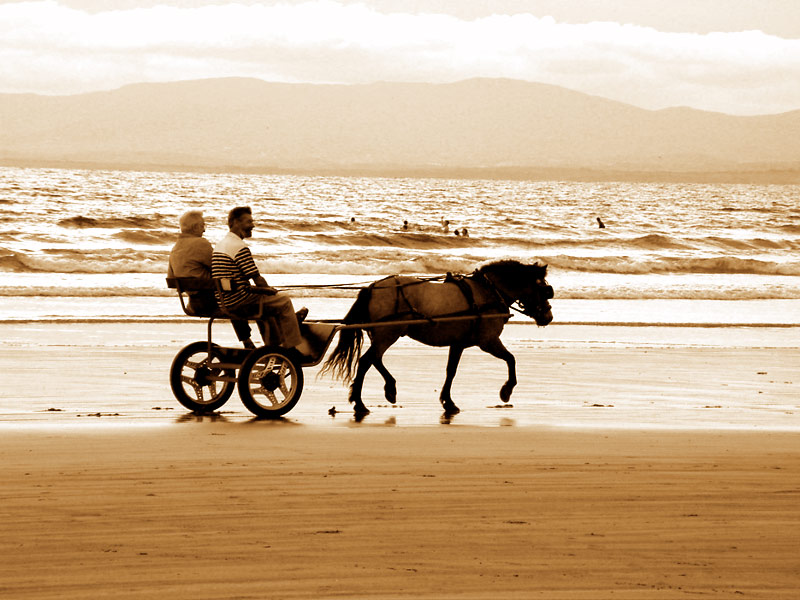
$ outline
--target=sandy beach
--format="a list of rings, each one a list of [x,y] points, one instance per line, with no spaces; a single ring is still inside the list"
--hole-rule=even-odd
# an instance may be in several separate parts
[[[796,379],[800,350],[786,346],[786,331],[774,330],[777,347],[764,344],[765,330],[725,330],[722,342],[719,332],[687,328],[669,333],[692,343],[673,344],[646,338],[642,328],[509,327],[503,338],[519,360],[520,380],[510,408],[498,408],[497,391],[505,376],[500,362],[478,352],[466,354],[453,391],[463,413],[444,421],[436,400],[447,351],[402,342],[387,355],[387,366],[397,375],[400,398],[395,408],[382,401],[379,376],[368,377],[364,400],[373,412],[357,424],[348,413],[345,388],[308,370],[303,398],[286,419],[275,422],[254,420],[234,396],[218,415],[201,417],[186,413],[171,396],[166,380],[169,363],[179,347],[205,331],[202,324],[41,323],[36,326],[4,323],[0,368],[4,374],[0,444],[3,467],[0,592],[4,598],[632,598],[794,598],[800,585],[800,428]]]
[[[503,428],[401,428],[367,427],[328,429],[256,421],[248,424],[196,423],[166,428],[140,427],[5,431],[0,442],[3,468],[1,592],[5,598],[665,598],[699,597],[796,598],[798,583],[800,460],[797,434],[780,433],[585,431]]]

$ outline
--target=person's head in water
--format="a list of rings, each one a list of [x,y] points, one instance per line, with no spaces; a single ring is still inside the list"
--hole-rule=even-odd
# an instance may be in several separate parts
[[[603,222],[600,217],[598,217],[596,218],[599,228],[605,228],[605,226]]]
[[[254,226],[251,209],[248,205],[243,207],[237,207],[231,210],[228,216],[228,224],[230,231],[234,233],[243,239],[251,237]]]

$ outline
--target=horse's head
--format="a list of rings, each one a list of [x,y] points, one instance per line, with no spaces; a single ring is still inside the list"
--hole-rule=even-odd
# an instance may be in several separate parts
[[[553,288],[546,282],[547,266],[536,263],[532,265],[526,265],[516,261],[507,260],[491,263],[478,270],[495,288],[503,299],[509,306],[515,302],[519,305],[520,312],[534,319],[538,326],[547,326],[553,319],[549,300],[554,297]]]
[[[545,326],[552,322],[553,317],[549,300],[554,297],[554,292],[552,286],[548,285],[544,276],[536,279],[531,287],[530,291],[521,294],[518,300],[521,312],[534,319],[539,326]],[[546,264],[542,268],[546,275]]]

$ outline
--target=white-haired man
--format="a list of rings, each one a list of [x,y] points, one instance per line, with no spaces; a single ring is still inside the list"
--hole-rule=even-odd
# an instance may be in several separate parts
[[[170,252],[168,271],[168,277],[192,277],[210,280],[213,249],[212,245],[203,235],[206,229],[203,213],[198,210],[190,210],[182,215],[179,221],[181,232],[177,241]],[[200,315],[211,314],[216,308],[216,299],[212,290],[189,292],[189,310],[195,314]],[[237,319],[231,322],[238,338],[245,347],[253,348],[255,344],[251,340],[251,330],[247,320]]]

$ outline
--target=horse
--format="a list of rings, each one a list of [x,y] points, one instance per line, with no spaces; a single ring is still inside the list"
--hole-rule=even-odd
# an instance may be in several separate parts
[[[530,265],[513,260],[501,260],[484,265],[470,274],[427,279],[396,275],[379,280],[360,290],[356,300],[343,320],[343,324],[362,326],[340,329],[338,343],[321,370],[351,383],[349,398],[356,414],[362,416],[369,413],[361,398],[363,382],[369,368],[374,366],[385,379],[384,394],[387,401],[394,404],[397,397],[396,381],[382,362],[383,355],[401,336],[407,336],[428,346],[450,346],[445,378],[439,398],[446,414],[457,414],[460,410],[451,398],[451,387],[464,348],[475,346],[507,363],[508,378],[499,391],[501,400],[507,403],[517,382],[515,358],[500,341],[500,334],[511,315],[509,310],[516,302],[518,311],[534,319],[538,326],[547,326],[553,319],[549,300],[554,297],[553,289],[546,281],[547,265],[534,264]],[[371,341],[370,347],[362,354],[363,330],[367,331]]]

